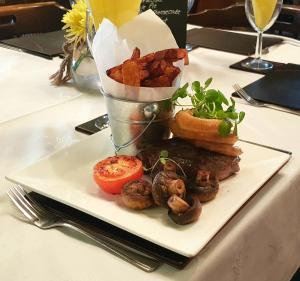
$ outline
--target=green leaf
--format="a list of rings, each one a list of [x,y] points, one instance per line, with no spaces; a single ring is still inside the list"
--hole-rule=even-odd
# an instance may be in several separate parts
[[[199,81],[194,81],[192,84],[192,90],[196,92],[197,93],[201,92],[201,88],[200,83]]]
[[[222,92],[218,90],[218,95],[219,93],[218,100],[228,106],[229,104],[228,100],[226,98]]]
[[[166,164],[166,159],[164,158],[160,158],[160,162],[164,165]]]
[[[179,98],[183,98],[187,97],[188,94],[187,90],[188,86],[188,84],[187,82],[184,86],[178,89],[177,90],[173,95],[171,99],[172,102],[176,101]]]
[[[210,89],[206,91],[206,93],[205,97],[206,101],[210,102],[214,102],[218,100],[219,95],[217,90],[211,89]]]
[[[231,131],[232,125],[233,124],[227,121],[228,120],[223,120],[220,125],[219,128],[219,133],[221,136],[225,136],[224,137],[229,135]]]
[[[226,111],[227,113],[231,112],[235,112],[235,109],[232,105],[228,107]]]
[[[227,114],[226,112],[227,118],[234,120],[238,119],[239,116],[238,113],[234,112],[228,112]]]
[[[242,122],[245,116],[245,112],[241,111],[239,114],[239,119],[238,124]]]
[[[171,109],[173,104],[171,100],[169,98],[168,100],[164,100],[162,103],[162,109],[165,110],[170,110]]]
[[[166,158],[170,155],[169,154],[167,150],[162,150],[160,153],[159,159],[160,158]]]
[[[235,101],[231,96],[230,98],[233,109],[235,106]]]
[[[226,112],[225,112],[222,110],[218,110],[217,112],[216,110],[215,117],[218,119],[226,119],[227,115]]]
[[[209,115],[210,114],[204,111],[198,111],[193,115],[196,117],[200,118],[211,119],[211,116]]]
[[[197,92],[195,93],[195,97],[196,97],[198,101],[202,101],[204,98],[204,94],[200,91],[201,92]]]
[[[205,83],[205,89],[207,89],[211,83],[213,79],[214,78],[210,78],[206,80]]]

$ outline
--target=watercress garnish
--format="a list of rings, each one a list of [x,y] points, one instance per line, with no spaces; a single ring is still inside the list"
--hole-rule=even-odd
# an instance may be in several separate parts
[[[183,169],[180,165],[180,164],[176,162],[176,161],[169,157],[169,152],[166,150],[161,150],[157,160],[153,165],[153,166],[148,168],[144,167],[143,167],[145,172],[151,171],[150,175],[152,178],[152,174],[155,169],[155,168],[159,163],[163,165],[163,166],[166,165],[167,161],[173,162],[180,170],[182,174],[182,175],[186,180],[187,176]]]
[[[230,98],[230,101],[226,98],[222,92],[218,90],[209,88],[212,82],[212,78],[208,78],[202,85],[199,81],[194,81],[191,86],[189,91],[189,83],[187,83],[176,91],[172,97],[172,101],[174,105],[181,106],[192,106],[192,111],[194,116],[196,117],[208,119],[218,119],[222,121],[219,127],[219,134],[222,136],[227,136],[232,133],[232,134],[237,135],[237,125],[242,122],[245,116],[245,112],[237,112],[235,106],[235,102],[233,98]],[[180,98],[186,98],[189,97],[191,101],[191,105],[184,105],[179,103],[178,100]]]
[[[159,160],[161,163],[161,164],[165,165],[167,161],[169,154],[167,150],[162,150],[161,152],[160,150]]]

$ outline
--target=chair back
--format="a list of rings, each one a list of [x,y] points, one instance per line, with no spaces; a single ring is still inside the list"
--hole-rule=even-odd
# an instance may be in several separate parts
[[[253,29],[247,19],[243,3],[239,3],[220,9],[216,9],[206,10],[196,13],[188,15],[188,23],[205,27],[219,28],[223,29],[236,30],[253,30]],[[300,5],[283,5],[280,15],[278,19],[268,32],[270,32],[292,37],[298,38],[300,34]]]
[[[53,31],[61,29],[63,25],[61,21],[62,18],[67,9],[54,1],[48,1],[46,2],[30,3],[2,6],[0,9],[0,39],[6,39],[30,33],[40,33]]]
[[[275,33],[280,33],[278,34],[289,36],[300,39],[300,5],[283,5],[282,9],[277,21],[275,23],[270,29],[270,32]]]

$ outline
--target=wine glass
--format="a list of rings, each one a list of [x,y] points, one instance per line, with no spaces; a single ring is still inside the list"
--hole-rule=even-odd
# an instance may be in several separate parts
[[[188,15],[191,11],[194,5],[195,1],[196,0],[188,0],[187,3],[187,13]],[[188,52],[192,50],[193,49],[193,45],[192,45],[188,43],[186,43],[186,47],[185,47]]]
[[[195,0],[188,0],[187,5],[187,13],[189,13],[192,9],[194,5]]]
[[[88,0],[87,2],[94,20],[94,24],[96,29],[97,30],[102,21],[103,18],[107,18],[112,22],[118,27],[130,20],[138,14],[140,10],[141,0]]]
[[[261,59],[262,52],[262,48],[263,32],[269,29],[273,25],[279,14],[282,6],[283,0],[245,0],[245,10],[247,18],[251,25],[257,32],[257,40],[256,47],[255,58],[242,64],[244,67],[257,70],[265,70],[270,69],[274,66],[269,62],[265,61]]]

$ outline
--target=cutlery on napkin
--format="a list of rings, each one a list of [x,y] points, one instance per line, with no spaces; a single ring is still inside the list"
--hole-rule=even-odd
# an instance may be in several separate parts
[[[271,72],[260,79],[244,87],[244,89],[247,93],[250,96],[254,99],[268,104],[272,104],[273,107],[280,109],[284,108],[284,110],[294,114],[300,114],[300,70],[283,70]],[[233,92],[233,96],[237,96],[237,94]]]

